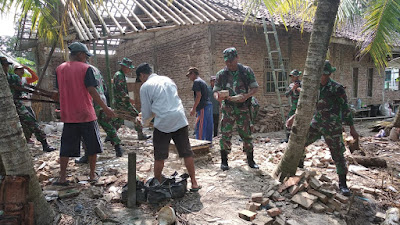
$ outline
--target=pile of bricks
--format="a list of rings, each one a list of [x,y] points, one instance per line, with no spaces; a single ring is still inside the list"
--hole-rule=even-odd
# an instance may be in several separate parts
[[[282,130],[284,125],[282,119],[279,109],[272,106],[268,106],[260,109],[255,122],[254,128],[254,132],[262,133],[273,132]],[[287,114],[286,110],[285,112],[285,116]]]
[[[282,207],[284,205],[293,204],[294,208],[300,206],[308,210],[311,210],[317,213],[338,213],[348,205],[350,201],[349,198],[338,193],[332,183],[331,179],[324,175],[317,175],[315,171],[300,171],[300,169],[295,176],[287,178],[280,184],[268,189],[266,194],[260,193],[253,193],[251,196],[251,200],[246,204],[246,209],[239,212],[239,217],[248,221],[254,221],[255,224],[275,225],[288,224],[290,225],[299,224],[291,220],[286,220]],[[265,208],[266,213],[262,212]]]

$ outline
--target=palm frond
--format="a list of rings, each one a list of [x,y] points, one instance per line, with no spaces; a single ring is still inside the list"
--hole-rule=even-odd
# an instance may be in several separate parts
[[[376,67],[383,68],[387,65],[387,56],[391,57],[391,45],[396,43],[396,39],[399,39],[400,35],[400,20],[399,22],[400,14],[400,0],[372,0],[370,3],[365,14],[366,23],[364,27],[363,34],[365,36],[365,40],[361,46],[361,56],[369,53],[374,61]]]

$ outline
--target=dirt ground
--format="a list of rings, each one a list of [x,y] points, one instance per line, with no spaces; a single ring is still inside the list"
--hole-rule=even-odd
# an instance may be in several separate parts
[[[87,182],[88,170],[88,165],[75,164],[74,160],[70,160],[67,172],[72,183],[69,187],[57,187],[50,184],[58,177],[59,165],[57,161],[59,152],[43,153],[38,142],[29,145],[34,159],[34,165],[47,198],[59,214],[56,224],[157,224],[157,213],[160,208],[166,205],[170,205],[175,209],[177,216],[177,224],[189,224],[193,225],[212,224],[263,224],[263,218],[268,215],[265,209],[259,211],[256,219],[251,222],[239,218],[238,212],[245,208],[252,193],[261,192],[265,195],[270,189],[276,190],[280,184],[270,176],[283,153],[287,143],[279,143],[284,136],[282,131],[272,133],[254,134],[255,160],[260,166],[259,170],[250,169],[247,165],[245,155],[242,151],[242,144],[237,135],[232,138],[233,148],[229,158],[230,170],[224,172],[220,169],[219,138],[215,138],[209,154],[196,160],[196,171],[199,184],[203,187],[198,193],[187,192],[183,198],[171,200],[160,205],[141,204],[135,209],[128,209],[121,203],[120,196],[123,187],[127,182],[127,153],[121,158],[116,158],[113,148],[108,142],[104,144],[105,151],[98,156],[97,171],[101,178],[96,185],[92,185]],[[316,213],[311,210],[307,210],[290,201],[290,196],[284,194],[280,200],[270,203],[282,209],[281,218],[301,224],[315,225],[323,223],[328,224],[380,224],[374,215],[378,212],[384,212],[391,206],[400,206],[400,150],[399,142],[391,142],[386,138],[374,139],[375,134],[367,128],[374,122],[357,122],[356,127],[361,136],[360,146],[367,156],[378,156],[387,160],[388,168],[369,168],[358,165],[349,166],[348,183],[350,188],[357,186],[374,190],[372,194],[364,193],[354,197],[354,202],[351,206],[343,205],[342,210],[331,213]],[[137,153],[137,173],[139,178],[145,180],[153,175],[153,152],[151,139],[147,141],[137,141],[136,131],[125,127],[120,130],[119,135],[123,141],[125,153],[133,151]],[[332,179],[332,186],[337,186],[337,176],[332,162],[323,166],[315,166],[313,159],[331,158],[327,147],[321,139],[308,147],[305,164],[305,169],[314,170],[319,174],[323,174]],[[165,165],[163,173],[169,175],[176,171],[181,174],[185,172],[183,163],[175,154],[171,153]],[[51,195],[53,190],[72,190],[79,190],[79,195],[60,199]],[[48,136],[51,144],[59,149],[61,130],[53,123],[55,128]],[[110,217],[102,222],[95,212],[94,207],[101,202],[104,203]],[[352,156],[348,150],[345,155]],[[105,133],[101,133],[104,141]]]

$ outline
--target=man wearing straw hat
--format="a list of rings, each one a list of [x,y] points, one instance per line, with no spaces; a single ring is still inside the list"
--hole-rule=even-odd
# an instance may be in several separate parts
[[[22,93],[18,88],[23,88],[22,83],[20,77],[17,75],[8,73],[9,67],[12,63],[8,61],[6,57],[0,56],[2,67],[7,77],[14,100],[14,102],[23,130],[26,139],[28,140],[31,134],[34,133],[38,141],[42,143],[43,151],[48,152],[54,151],[56,149],[49,145],[46,139],[46,135],[40,128],[38,123],[36,119],[26,108],[21,101]]]
[[[121,69],[114,74],[113,81],[113,85],[115,105],[115,109],[123,111],[131,116],[131,117],[136,118],[139,113],[134,106],[134,102],[129,96],[126,79],[126,75],[129,74],[134,67],[131,60],[127,58],[123,58],[123,59],[119,64],[121,65]],[[135,120],[135,130],[137,131],[139,140],[145,140],[151,137],[143,134],[142,125]],[[115,120],[114,119],[113,124],[117,131],[120,128],[124,121],[122,118],[119,118]],[[108,141],[109,137],[105,140]]]

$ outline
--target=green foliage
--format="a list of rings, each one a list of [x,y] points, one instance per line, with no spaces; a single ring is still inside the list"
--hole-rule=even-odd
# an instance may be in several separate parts
[[[387,57],[392,57],[391,49],[391,45],[397,43],[400,37],[400,0],[370,0],[367,10],[365,14],[365,18],[367,21],[362,34],[365,36],[365,40],[361,46],[361,53],[365,54],[369,53],[374,61],[377,68],[384,68],[387,64]]]
[[[28,66],[34,70],[33,68],[34,68],[36,64],[35,62],[25,58],[21,57],[18,57],[14,59],[20,64]]]

